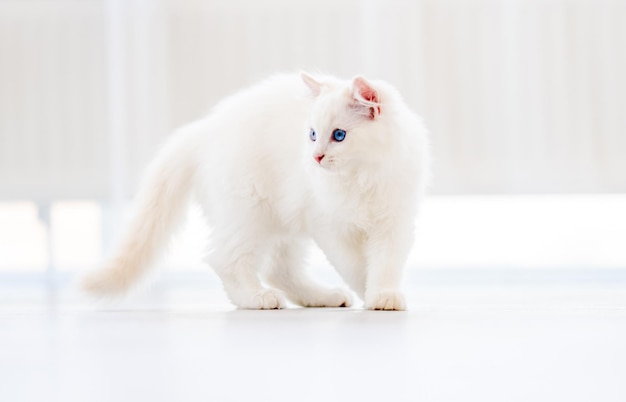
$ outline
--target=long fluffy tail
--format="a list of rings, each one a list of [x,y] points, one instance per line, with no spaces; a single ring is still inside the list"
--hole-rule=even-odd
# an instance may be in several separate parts
[[[189,199],[196,168],[194,161],[194,143],[191,132],[178,132],[163,148],[147,171],[137,197],[134,213],[114,256],[103,268],[82,278],[81,287],[88,293],[99,296],[112,296],[124,293],[148,271],[167,243],[172,233],[180,220]]]

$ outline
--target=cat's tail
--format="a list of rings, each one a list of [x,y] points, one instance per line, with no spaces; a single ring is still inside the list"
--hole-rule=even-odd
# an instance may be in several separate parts
[[[195,155],[198,148],[196,139],[197,135],[191,130],[182,130],[173,136],[160,152],[147,171],[135,201],[135,209],[113,257],[101,269],[91,273],[81,279],[81,288],[93,296],[115,296],[125,293],[149,270],[167,243],[172,233],[181,219],[190,196],[192,186],[197,168]]]

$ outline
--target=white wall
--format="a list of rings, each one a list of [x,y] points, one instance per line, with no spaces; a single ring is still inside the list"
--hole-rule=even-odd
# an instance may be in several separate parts
[[[435,175],[434,193],[626,192],[626,46],[626,2],[614,0],[527,0],[317,1],[299,2],[285,1],[113,0],[71,1],[67,0],[27,1],[0,0],[0,199],[125,198],[132,193],[138,173],[171,129],[203,114],[222,96],[277,71],[315,69],[347,77],[360,73],[388,80],[399,87],[410,104],[423,115],[432,132]]]

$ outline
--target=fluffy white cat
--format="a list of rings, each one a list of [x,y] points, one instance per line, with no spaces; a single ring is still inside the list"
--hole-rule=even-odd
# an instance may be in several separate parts
[[[428,177],[428,148],[426,131],[419,118],[411,112],[395,89],[383,81],[369,81],[359,76],[347,82],[329,77],[279,75],[225,99],[205,118],[179,129],[158,155],[148,171],[137,198],[136,211],[115,255],[104,269],[90,274],[83,281],[85,290],[98,295],[122,294],[147,271],[166,244],[191,196],[197,197],[212,229],[209,262],[219,276],[232,303],[242,309],[266,309],[285,308],[287,299],[298,305],[316,307],[338,307],[352,305],[350,293],[341,289],[327,289],[310,278],[304,260],[308,242],[313,239],[352,290],[365,301],[365,308],[380,310],[405,310],[406,304],[401,288],[402,271],[412,245],[416,211]]]

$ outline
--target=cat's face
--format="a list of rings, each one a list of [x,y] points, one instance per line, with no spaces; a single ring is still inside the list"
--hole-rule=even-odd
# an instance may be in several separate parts
[[[384,147],[386,139],[380,127],[380,121],[381,105],[379,95],[372,85],[363,78],[358,77],[348,83],[319,83],[309,76],[303,73],[303,79],[316,97],[309,118],[310,127],[308,132],[309,150],[308,162],[318,168],[336,172],[349,171],[378,162],[381,158],[380,152]]]

